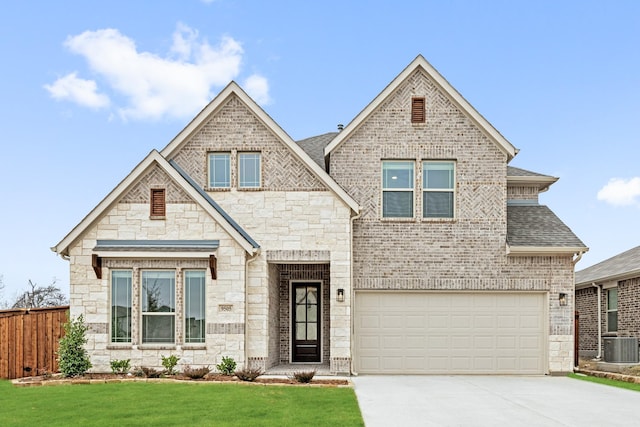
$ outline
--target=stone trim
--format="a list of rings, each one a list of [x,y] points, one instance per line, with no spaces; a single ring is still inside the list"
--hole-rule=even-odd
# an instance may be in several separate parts
[[[273,263],[300,262],[321,262],[326,263],[330,262],[331,253],[327,250],[268,250],[266,251],[267,263]]]

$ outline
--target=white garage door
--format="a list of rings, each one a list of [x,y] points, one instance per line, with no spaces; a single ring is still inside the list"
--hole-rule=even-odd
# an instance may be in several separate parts
[[[546,369],[545,294],[517,293],[442,293],[420,292],[361,292],[356,292],[355,303],[355,368],[358,373],[408,374],[413,373],[440,374],[544,374]]]

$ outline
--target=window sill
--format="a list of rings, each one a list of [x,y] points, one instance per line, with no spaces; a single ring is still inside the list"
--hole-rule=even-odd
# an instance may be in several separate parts
[[[204,190],[208,192],[230,192],[232,188],[228,187],[205,187]]]
[[[418,220],[414,217],[409,218],[397,217],[382,217],[381,220],[382,222],[397,223],[414,223]]]
[[[237,191],[244,191],[248,192],[257,191],[261,191],[264,189],[261,187],[239,187],[238,186]]]
[[[107,345],[107,349],[110,350],[130,350],[133,348],[132,344],[129,343],[127,344],[112,343]]]
[[[176,350],[176,345],[174,344],[144,344],[137,347],[140,350]]]
[[[165,220],[166,218],[166,216],[155,216],[153,215],[148,218],[151,220]]]
[[[185,344],[181,346],[183,350],[206,350],[207,348],[206,344]]]

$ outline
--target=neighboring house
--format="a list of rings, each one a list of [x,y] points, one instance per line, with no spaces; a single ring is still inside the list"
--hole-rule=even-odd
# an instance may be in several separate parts
[[[335,373],[472,373],[539,374],[570,371],[573,366],[573,300],[574,263],[587,248],[547,207],[538,204],[538,195],[558,179],[508,166],[518,151],[471,106],[422,56],[417,56],[345,129],[295,142],[235,83],[231,83],[160,152],[152,151],[93,211],[52,249],[71,262],[71,315],[83,314],[90,327],[88,347],[95,370],[108,370],[110,359],[131,359],[132,365],[158,366],[161,355],[176,354],[184,364],[213,366],[229,355],[241,364],[266,369],[285,364],[322,364]]]
[[[604,352],[603,339],[619,337],[634,337],[640,339],[640,255],[640,246],[639,246],[575,273],[575,287],[576,309],[579,314],[579,353],[581,357],[595,357],[604,358]]]

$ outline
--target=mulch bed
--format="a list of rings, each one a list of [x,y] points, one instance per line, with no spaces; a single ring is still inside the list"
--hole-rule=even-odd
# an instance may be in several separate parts
[[[136,377],[132,375],[105,373],[88,373],[83,376],[69,378],[65,378],[58,374],[50,376],[42,376],[26,377],[13,380],[14,385],[20,386],[41,385],[76,384],[85,384],[115,382],[162,382],[167,381],[182,382],[213,383],[228,382],[233,383],[290,385],[305,386],[327,386],[332,387],[345,386],[349,386],[350,382],[345,379],[314,379],[309,383],[300,383],[292,379],[282,377],[258,377],[252,382],[243,381],[235,376],[227,376],[219,374],[210,374],[201,379],[192,379],[182,375],[164,376],[160,378],[154,378]]]

